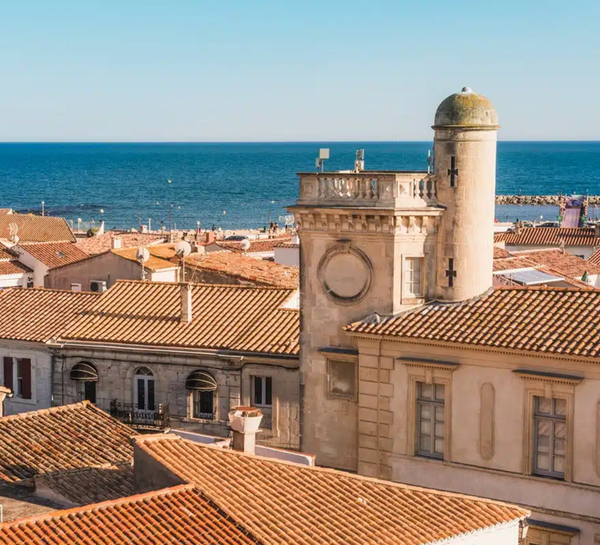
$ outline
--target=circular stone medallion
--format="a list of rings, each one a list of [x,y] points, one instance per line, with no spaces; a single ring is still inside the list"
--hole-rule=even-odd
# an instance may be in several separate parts
[[[372,266],[366,255],[361,251],[348,245],[340,245],[329,250],[323,257],[320,263],[318,272],[323,289],[328,296],[339,303],[351,304],[357,302],[363,298],[370,288],[372,280]]]

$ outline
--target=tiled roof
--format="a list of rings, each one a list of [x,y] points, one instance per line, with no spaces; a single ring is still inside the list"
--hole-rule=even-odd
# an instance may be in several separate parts
[[[186,277],[192,281],[199,277],[193,272],[205,270],[220,273],[245,281],[251,282],[257,285],[281,287],[297,289],[299,284],[299,268],[288,266],[231,252],[212,252],[204,255],[195,254],[190,255],[186,261]]]
[[[494,259],[493,266],[493,271],[496,272],[527,268],[536,268],[536,263],[526,257],[511,256],[506,258]]]
[[[164,235],[145,233],[129,233],[107,232],[102,235],[86,238],[77,238],[77,245],[85,252],[90,255],[102,253],[109,251],[112,247],[112,239],[117,238],[121,239],[122,248],[145,246],[165,241]]]
[[[548,353],[596,357],[600,355],[600,291],[569,288],[527,287],[500,287],[485,295],[458,304],[433,302],[405,312],[393,317],[381,317],[380,321],[367,319],[350,325],[345,328],[349,332],[380,335],[408,339],[419,339]]]
[[[56,337],[69,325],[71,321],[80,317],[89,309],[100,295],[92,293],[55,290],[39,288],[13,288],[0,291],[0,338],[39,342],[46,342]]]
[[[12,250],[8,247],[4,245],[0,242],[0,261],[11,260],[17,259],[18,255]]]
[[[588,259],[589,262],[596,265],[600,265],[600,248],[599,248],[594,251],[594,252]]]
[[[510,254],[506,249],[498,247],[499,246],[495,246],[493,247],[494,253],[493,255],[494,259],[498,259],[510,257]]]
[[[146,247],[150,254],[150,258],[145,262],[144,266],[147,270],[154,271],[164,269],[171,269],[176,268],[180,265],[171,261],[169,261],[175,257],[175,244],[168,243],[166,244],[159,244]],[[111,250],[114,254],[131,261],[138,262],[136,257],[139,247],[131,247],[124,249],[119,249]]]
[[[249,249],[245,251],[242,249],[240,241],[218,241],[218,245],[226,249],[242,253],[255,253],[270,252],[274,251],[274,247],[279,244],[289,242],[291,241],[291,235],[286,235],[268,239],[257,239],[249,240],[250,244]]]
[[[124,544],[151,545],[180,544],[207,545],[211,544],[236,545],[260,543],[191,485],[184,485],[89,506],[54,512],[6,523],[0,525],[0,542],[5,545],[48,544],[105,545]]]
[[[106,413],[88,402],[74,404],[31,412],[0,418],[0,480],[8,482],[16,482],[30,479],[37,475],[72,469],[102,466],[132,461],[132,448],[129,440],[135,433],[132,429],[112,418]]]
[[[70,470],[61,470],[51,473],[34,476],[36,490],[40,493],[47,489],[51,490],[53,494],[58,496],[74,505],[84,505],[131,496],[134,492],[133,466],[130,460],[122,463],[105,465],[98,467],[87,467]]]
[[[204,284],[192,284],[193,319],[190,323],[180,322],[180,283],[120,280],[104,294],[87,316],[76,322],[62,334],[60,338],[86,341],[217,349],[247,352],[293,355],[298,354],[299,316],[298,311],[280,309],[294,295],[294,290],[240,286],[228,286]]]
[[[21,263],[17,261],[6,261],[2,260],[0,263],[0,276],[5,275],[12,275],[19,274],[30,273],[33,271]]]
[[[26,252],[45,265],[50,268],[62,266],[86,258],[87,254],[82,251],[76,244],[69,242],[57,242],[55,243],[41,243],[31,244],[33,243],[19,245],[19,249]]]
[[[600,246],[600,237],[595,235],[594,228],[565,228],[543,227],[529,227],[527,228],[521,228],[518,233],[516,231],[499,233],[494,234],[494,242],[504,242],[508,245],[519,245],[560,246],[564,243],[567,246]]]
[[[8,208],[0,208],[0,215],[5,215],[12,214],[12,209]]]
[[[525,518],[529,511],[508,504],[461,495],[430,490],[363,477],[348,473],[279,461],[203,445],[182,439],[154,437],[136,439],[140,449],[158,461],[181,479],[197,486],[200,491],[266,545],[285,544],[295,545],[344,543],[349,545],[378,544],[395,544],[414,545],[434,542]]]
[[[18,229],[17,233],[20,243],[35,242],[60,242],[62,241],[75,242],[75,237],[70,227],[64,218],[15,214],[6,215],[0,215],[0,239],[11,239],[11,234],[10,229],[11,224],[16,224]]]
[[[600,274],[600,264],[595,264],[557,248],[555,249],[542,249],[513,252],[513,255],[528,259],[538,265],[544,265],[555,270],[568,277],[579,278],[583,276],[586,272],[589,274]]]

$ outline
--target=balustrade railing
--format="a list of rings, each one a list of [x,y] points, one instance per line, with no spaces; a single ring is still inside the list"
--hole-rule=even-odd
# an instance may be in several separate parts
[[[125,402],[120,402],[115,399],[110,402],[110,408],[109,413],[114,418],[133,427],[137,427],[157,429],[164,429],[170,427],[170,412],[168,404],[157,404],[152,408],[146,407],[140,408],[137,404]]]

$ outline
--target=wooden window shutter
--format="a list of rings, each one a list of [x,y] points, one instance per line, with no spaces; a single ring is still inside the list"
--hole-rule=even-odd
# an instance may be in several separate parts
[[[4,371],[3,369],[4,377],[4,386],[14,391],[13,382],[13,357],[4,357],[3,362]]]
[[[31,360],[27,358],[23,358],[18,360],[20,368],[20,375],[22,378],[22,399],[32,399],[31,376]]]

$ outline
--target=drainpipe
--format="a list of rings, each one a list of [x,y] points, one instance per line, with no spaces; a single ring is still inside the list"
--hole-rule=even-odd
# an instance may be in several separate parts
[[[379,437],[380,415],[380,384],[381,362],[381,339],[378,342],[378,351],[377,374],[377,413],[376,422],[376,451],[377,455],[376,472],[377,478],[380,478],[380,442]],[[359,357],[360,360],[360,354]]]

